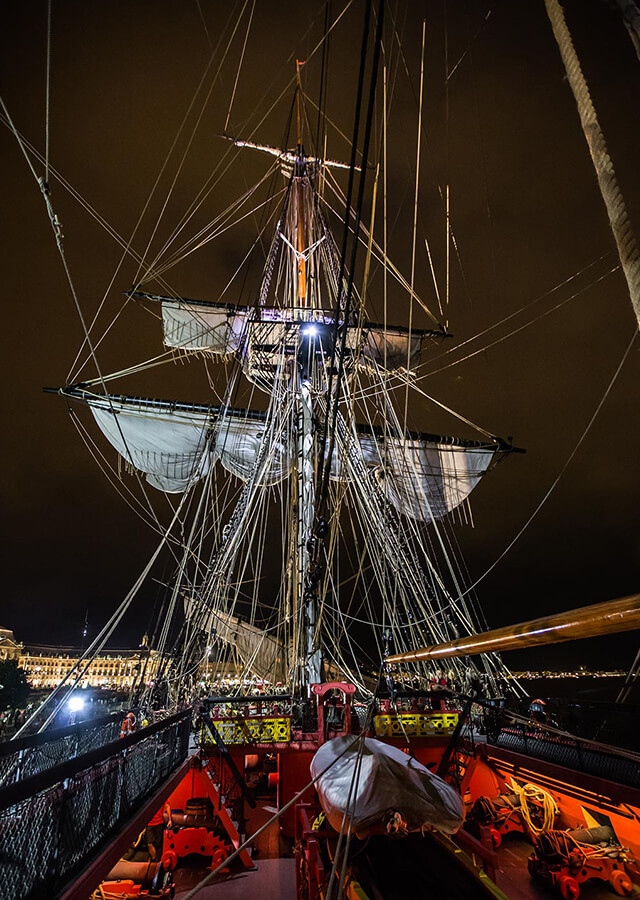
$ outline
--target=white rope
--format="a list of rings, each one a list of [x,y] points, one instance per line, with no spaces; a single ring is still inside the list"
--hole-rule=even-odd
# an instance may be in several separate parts
[[[237,71],[228,110],[223,130],[226,133],[236,92],[239,79],[240,73],[244,58],[247,43],[254,13],[256,0],[253,1],[243,44]]]
[[[407,350],[407,372],[411,367],[411,358],[413,315],[413,300],[415,280],[416,247],[417,235],[418,209],[421,151],[422,118],[423,106],[424,74],[424,64],[426,29],[426,20],[423,19],[422,26],[419,108],[417,129],[416,152],[416,167],[414,197],[411,266]],[[407,380],[405,391],[404,418],[404,427],[405,433],[407,427],[409,392],[409,381]]]
[[[51,57],[51,22],[52,0],[48,0],[47,7],[47,40],[46,63],[46,85],[45,110],[45,182],[49,183],[49,155],[50,133],[50,79]]]
[[[475,589],[496,567],[524,533],[548,499],[572,461],[587,435],[612,389],[638,335],[637,330],[633,335],[624,352],[623,356],[597,405],[595,410],[573,449],[556,477],[534,510],[518,532],[489,568],[463,593],[467,594]]]

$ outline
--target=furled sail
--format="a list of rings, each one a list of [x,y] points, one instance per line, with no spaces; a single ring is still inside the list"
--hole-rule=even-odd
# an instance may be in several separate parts
[[[258,484],[274,485],[288,476],[295,453],[295,442],[284,422],[272,422],[268,413],[157,400],[99,395],[78,388],[66,390],[67,395],[87,401],[101,430],[124,459],[144,474],[151,485],[166,492],[180,492],[205,477],[217,460],[226,470],[245,482],[256,473]],[[496,453],[510,449],[498,442],[466,441],[425,434],[411,434],[406,437],[389,435],[365,426],[356,426],[355,432],[335,441],[331,474],[334,481],[351,479],[350,467],[344,464],[350,453],[357,452],[388,500],[402,515],[426,522],[444,517],[466,499],[490,466]]]
[[[369,323],[363,329],[363,341],[361,357],[361,363],[374,362],[379,368],[389,371],[405,368],[410,370],[419,363],[425,337],[429,335],[435,336],[434,332],[411,330],[401,328]]]
[[[221,304],[208,304],[166,299],[161,303],[165,347],[202,351],[214,354],[225,355],[237,352],[240,347],[247,314],[247,309]]]
[[[280,440],[278,433],[265,435],[267,427],[266,416],[256,417],[244,411],[123,397],[107,397],[80,391],[81,398],[87,402],[101,430],[122,457],[134,467],[144,473],[152,486],[167,492],[180,492],[205,477],[214,463],[218,460],[226,470],[244,481],[251,477],[258,463],[264,441],[268,440],[268,451],[257,475],[259,484],[272,485],[289,475],[290,462],[287,442]]]
[[[375,475],[387,499],[401,513],[417,520],[427,521],[444,517],[465,500],[490,466],[498,447],[498,443],[444,442],[435,436],[430,440],[426,436],[403,438],[387,436],[383,439],[361,435],[360,440],[366,460],[378,455],[379,464],[375,469]]]
[[[277,637],[254,625],[244,622],[229,613],[213,611],[207,629],[209,634],[232,648],[245,666],[258,676],[275,682],[285,680],[286,652],[282,643]]]
[[[164,345],[174,349],[224,355],[242,351],[243,356],[251,352],[251,343],[257,341],[262,347],[266,343],[278,345],[297,323],[297,311],[264,306],[258,310],[244,306],[169,297],[133,291],[133,298],[160,302],[162,311]],[[374,364],[389,371],[405,368],[411,369],[419,362],[425,337],[442,337],[442,332],[425,330],[410,330],[397,326],[386,326],[366,322],[361,329],[361,341],[356,326],[348,326],[351,334],[346,347],[350,351],[357,348],[358,362],[363,365]],[[314,319],[327,323],[333,323],[333,312],[329,310],[315,310],[313,314]],[[269,334],[265,340],[265,324],[270,328]],[[249,327],[258,323],[264,327]],[[282,329],[275,327],[281,322]]]

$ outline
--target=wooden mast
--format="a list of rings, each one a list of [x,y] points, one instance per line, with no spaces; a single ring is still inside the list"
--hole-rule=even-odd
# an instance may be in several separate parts
[[[640,593],[629,597],[588,606],[510,626],[500,628],[444,643],[386,657],[388,663],[433,660],[523,648],[627,631],[640,628]]]
[[[298,160],[296,166],[297,183],[296,187],[297,225],[297,247],[298,301],[301,306],[306,306],[306,261],[304,256],[305,246],[305,219],[303,173],[302,119],[301,100],[302,93],[300,71],[305,61],[296,60],[297,96],[297,138]]]

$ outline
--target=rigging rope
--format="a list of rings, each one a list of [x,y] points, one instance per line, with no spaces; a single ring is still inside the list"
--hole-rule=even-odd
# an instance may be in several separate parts
[[[329,414],[332,413],[332,425],[325,469],[320,482],[318,510],[317,515],[321,517],[326,501],[343,375],[347,332],[353,288],[359,229],[363,206],[369,147],[373,121],[374,104],[381,47],[385,4],[381,1],[378,11],[366,122],[365,126],[354,232],[347,288],[343,312],[341,307],[348,235],[348,226],[351,209],[351,196],[348,190],[340,270],[333,336],[332,358],[327,391],[327,409],[320,448],[320,459],[323,460],[326,446]],[[363,36],[353,141],[349,177],[349,186],[351,189],[355,172],[355,148],[358,140],[360,111],[363,90],[371,1],[367,5]],[[339,332],[341,313],[343,317],[341,344],[338,362],[337,387],[334,400],[331,390],[335,350]]]
[[[575,98],[584,134],[587,141],[618,252],[627,283],[634,312],[640,328],[640,249],[636,240],[602,130],[566,22],[563,10],[558,0],[545,0],[545,5],[565,67],[568,80]]]
[[[498,557],[480,577],[476,579],[470,587],[465,590],[464,595],[476,588],[493,570],[501,561],[520,538],[546,502],[564,474],[582,444],[612,389],[638,335],[636,330],[633,335],[624,352],[623,356],[594,412],[572,451],[554,480],[534,510],[518,532]]]
[[[256,0],[253,1],[243,44],[237,71],[226,118],[223,131],[226,133],[236,92],[247,43],[254,13]]]
[[[424,77],[424,63],[426,28],[426,20],[423,18],[422,27],[419,106],[416,147],[416,164],[414,198],[412,242],[409,309],[408,326],[407,357],[407,373],[411,367],[411,361],[413,314],[413,298],[415,282],[415,272],[419,192],[421,149],[422,119],[423,107]],[[409,391],[409,380],[407,379],[405,391],[404,420],[404,428],[405,434],[407,427]]]
[[[199,16],[200,17],[210,50],[214,51],[213,50],[213,46],[210,35],[208,27],[202,11],[201,6],[200,0],[196,0],[197,7]]]
[[[47,40],[46,63],[46,88],[45,111],[45,182],[49,183],[49,154],[50,132],[50,75],[51,53],[51,22],[52,0],[48,0],[47,9]]]

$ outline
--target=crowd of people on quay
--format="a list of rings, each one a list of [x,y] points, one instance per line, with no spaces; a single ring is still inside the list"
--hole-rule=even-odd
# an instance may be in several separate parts
[[[8,740],[22,727],[31,711],[30,707],[22,708],[7,709],[0,713],[0,742]]]
[[[214,718],[220,717],[277,716],[291,714],[291,699],[287,688],[281,683],[272,684],[259,680],[243,683],[235,679],[231,681],[217,681],[206,685],[207,690],[201,690],[200,695],[202,699],[208,699],[211,713]]]
[[[123,708],[126,704],[126,695],[114,696],[110,691],[108,696],[103,696],[97,691],[78,689],[67,696],[48,727],[53,728],[62,728],[89,720],[106,716]],[[40,708],[45,700],[45,696],[37,695],[33,701],[23,706],[8,708],[0,712],[0,743],[12,739],[22,727]],[[54,707],[44,707],[41,716],[36,715],[29,727],[29,733],[34,733],[48,720]]]
[[[380,711],[409,712],[442,712],[459,710],[466,696],[486,696],[487,691],[482,676],[470,668],[462,676],[453,670],[436,669],[430,675],[422,676],[404,672],[398,673],[387,679],[387,687],[378,698],[377,705]],[[291,715],[293,705],[287,688],[280,683],[274,684],[258,680],[248,682],[236,679],[211,682],[201,685],[200,698],[207,701],[211,715],[216,718],[261,716],[266,717]],[[368,703],[359,701],[355,696],[352,703],[355,714],[360,718],[360,708],[368,707]]]
[[[393,672],[387,680],[395,704],[411,706],[411,700],[417,700],[419,709],[441,711],[459,709],[462,697],[482,697],[487,695],[486,677],[473,669],[469,668],[461,675],[452,669],[447,671],[436,669],[426,676],[403,672]]]

